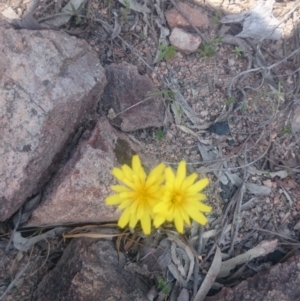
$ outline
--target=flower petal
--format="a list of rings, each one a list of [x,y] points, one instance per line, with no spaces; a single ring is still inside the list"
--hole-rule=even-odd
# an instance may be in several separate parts
[[[204,178],[198,181],[194,184],[188,188],[187,192],[190,193],[199,192],[201,191],[208,186],[209,182],[209,179],[208,178]]]
[[[152,170],[149,175],[146,182],[146,187],[149,188],[155,183],[155,184],[159,185],[163,182],[165,177],[161,174],[163,173],[165,169],[165,165],[162,163],[161,163]]]
[[[129,221],[131,216],[130,211],[130,207],[129,207],[125,209],[121,215],[119,219],[118,224],[119,227],[123,228],[127,225]]]
[[[130,216],[129,227],[133,229],[134,229],[138,221],[138,220],[135,214],[134,214]]]
[[[141,220],[141,223],[142,229],[145,235],[149,235],[151,232],[151,221],[150,216],[149,214],[145,214]]]
[[[113,175],[120,181],[129,187],[133,189],[135,189],[135,186],[133,182],[128,180],[124,173],[121,169],[117,168],[114,168],[112,172]]]
[[[154,206],[153,211],[153,212],[162,214],[168,212],[171,204],[169,203],[171,202],[159,202],[158,204]]]
[[[184,191],[190,187],[191,186],[192,186],[198,175],[195,173],[194,173],[190,175],[183,181],[181,189]]]
[[[142,167],[138,175],[140,182],[144,184],[142,185],[145,185],[145,183],[147,176],[143,168]]]
[[[139,182],[144,184],[146,180],[147,176],[145,172],[143,167],[142,166],[140,159],[138,155],[134,155],[132,159],[132,169],[134,173],[138,178]]]
[[[170,222],[174,220],[175,210],[174,204],[173,206],[172,204],[167,212],[166,211],[167,219],[166,217],[167,221],[168,221]]]
[[[188,208],[185,208],[190,217],[197,222],[202,225],[206,225],[207,221],[207,218],[203,215],[205,214],[203,214],[195,209],[196,208],[190,207],[186,207]]]
[[[190,202],[186,203],[186,207],[193,207],[195,210],[203,212],[210,212],[212,211],[212,207],[209,206],[204,204],[205,203],[200,202],[196,201],[198,202]]]
[[[138,155],[134,155],[132,158],[132,169],[135,174],[139,174],[140,170],[142,167],[140,159]]]
[[[167,167],[165,171],[166,182],[165,187],[166,190],[173,190],[174,188],[175,175],[173,171],[170,167]]]
[[[188,214],[187,213],[183,207],[180,212],[183,219],[186,224],[191,225],[190,219]]]
[[[182,217],[179,211],[175,212],[174,218],[176,230],[180,233],[183,233],[184,229],[184,225]]]
[[[138,209],[139,202],[135,200],[134,202],[130,207],[130,212],[132,215],[136,215],[137,213],[137,207]]]
[[[153,223],[153,225],[157,228],[163,224],[166,220],[166,219],[165,215],[161,215],[157,214],[158,215],[155,215]]]
[[[199,201],[198,207],[201,212],[205,212],[208,213],[212,211],[212,207],[200,202]]]
[[[181,161],[179,164],[177,171],[176,177],[174,185],[175,190],[179,191],[183,182],[186,177],[186,163],[185,161]]]
[[[133,181],[133,176],[135,173],[133,171],[129,166],[125,164],[125,165],[122,166],[122,172],[123,170],[125,177],[128,179],[126,180]]]
[[[122,202],[119,206],[118,209],[121,210],[122,210],[128,207],[132,207],[132,205],[134,201],[135,200],[129,199],[125,199],[127,200],[122,200]]]
[[[143,216],[145,212],[145,210],[143,202],[144,201],[140,202],[139,203],[137,209],[136,215],[138,220],[140,220]]]
[[[186,193],[186,195],[185,195],[188,202],[193,202],[197,203],[197,202],[206,200],[206,198],[207,198],[205,194],[201,193],[188,193],[190,192]]]
[[[122,203],[123,199],[121,198],[120,198],[119,194],[115,194],[115,195],[108,196],[105,200],[106,204],[109,205],[116,205]]]
[[[121,193],[122,192],[126,192],[131,191],[128,187],[121,185],[111,185],[111,190],[113,190],[113,191]]]

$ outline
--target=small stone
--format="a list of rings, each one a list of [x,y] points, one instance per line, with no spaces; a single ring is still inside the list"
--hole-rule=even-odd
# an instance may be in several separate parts
[[[233,67],[235,64],[235,60],[231,58],[229,58],[228,61],[228,65],[229,67]]]
[[[173,29],[169,39],[170,39],[170,43],[179,51],[185,54],[189,54],[195,52],[196,52],[200,45],[202,40],[200,36],[198,35],[192,34],[187,32],[182,29],[176,27],[176,28]]]
[[[168,132],[167,130],[166,136],[165,136],[167,140],[172,140],[173,136],[173,133],[169,130]]]
[[[260,206],[256,206],[256,210],[258,213],[262,212],[262,208]]]
[[[275,197],[274,198],[273,203],[276,205],[280,203],[280,200],[278,196],[277,196]]]
[[[230,130],[227,122],[217,122],[215,123],[209,127],[210,132],[214,133],[218,135],[228,135],[230,132]]]
[[[10,19],[17,19],[18,17],[18,16],[15,12],[11,7],[9,7],[5,9],[2,12],[2,14],[5,18]]]
[[[264,181],[263,182],[264,186],[271,188],[272,188],[273,184],[272,186],[272,181],[268,179]]]
[[[201,12],[197,8],[193,8],[188,5],[188,4],[181,2],[177,3],[179,9],[186,15],[187,15],[193,25],[201,29],[207,29],[209,26],[209,21],[207,15]],[[189,29],[192,29],[192,26],[190,24],[179,11],[175,8],[168,10],[165,14],[167,22],[171,29],[178,27]]]
[[[146,75],[140,75],[136,66],[125,63],[120,65],[114,64],[109,65],[106,69],[106,75],[108,80],[108,84],[105,88],[103,97],[104,107],[108,112],[112,107],[118,116],[113,120],[114,124],[119,127],[122,131],[127,132],[133,131],[150,127],[159,127],[163,126],[165,114],[165,109],[162,97],[155,86],[150,78]],[[154,95],[149,98],[149,94]]]

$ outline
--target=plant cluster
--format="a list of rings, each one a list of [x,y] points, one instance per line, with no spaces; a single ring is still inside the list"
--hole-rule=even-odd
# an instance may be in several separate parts
[[[116,193],[106,198],[106,205],[118,205],[118,209],[123,210],[117,225],[122,228],[129,224],[129,228],[135,228],[139,221],[145,235],[150,235],[152,223],[157,228],[161,226],[166,221],[175,223],[176,230],[180,233],[184,233],[184,224],[191,225],[191,218],[203,226],[208,222],[203,212],[209,212],[213,209],[203,203],[207,196],[200,192],[209,184],[209,180],[205,178],[196,181],[198,176],[195,172],[187,177],[186,170],[186,162],[182,160],[179,164],[176,173],[170,168],[161,163],[151,170],[148,176],[142,166],[139,156],[135,155],[132,159],[132,168],[125,164],[120,168],[114,168],[111,173],[120,181],[120,185],[112,185],[111,188]]]
[[[175,56],[177,52],[175,47],[171,45],[172,46],[164,45],[159,45],[158,48],[161,52],[158,58],[158,62],[159,61],[163,59],[167,60],[171,59]]]
[[[216,47],[217,43],[218,43],[222,40],[222,36],[211,41],[205,42],[207,41],[203,41],[201,45],[201,49],[200,47],[197,51],[198,52],[200,56],[207,57],[211,57],[215,55]]]

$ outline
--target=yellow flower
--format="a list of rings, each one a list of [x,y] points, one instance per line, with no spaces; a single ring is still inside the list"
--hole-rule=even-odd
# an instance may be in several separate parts
[[[207,219],[202,212],[209,212],[213,209],[201,202],[207,198],[204,194],[200,193],[209,183],[209,179],[204,178],[194,183],[197,177],[196,172],[186,177],[186,161],[181,161],[178,167],[176,176],[170,167],[165,168],[165,175],[166,181],[161,202],[156,205],[153,210],[155,214],[154,222],[154,226],[158,227],[166,221],[174,221],[176,229],[179,233],[183,233],[184,229],[184,222],[190,226],[190,218],[203,225],[207,224]]]
[[[129,227],[134,228],[139,220],[143,231],[147,236],[151,231],[151,220],[154,216],[153,211],[153,207],[160,201],[163,191],[162,183],[165,179],[164,175],[165,165],[162,163],[153,169],[148,176],[148,178],[141,164],[139,156],[135,155],[132,159],[132,169],[128,165],[124,165],[120,168],[113,168],[112,174],[125,185],[112,185],[111,189],[118,193],[106,198],[106,204],[111,205],[119,205],[119,209],[124,210],[118,222],[119,227],[124,228],[129,222]]]

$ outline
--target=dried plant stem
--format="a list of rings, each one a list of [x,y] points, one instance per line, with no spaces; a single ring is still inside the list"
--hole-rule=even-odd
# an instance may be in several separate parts
[[[0,300],[4,300],[3,299],[7,294],[15,285],[17,282],[29,267],[32,263],[33,262],[28,261],[28,262],[24,267],[16,276],[6,289],[0,297]]]
[[[8,253],[9,251],[10,246],[18,227],[19,227],[20,222],[21,220],[23,208],[23,205],[22,205],[19,210],[18,214],[18,218],[12,233],[11,233],[9,241],[6,247],[5,252]]]

